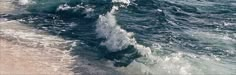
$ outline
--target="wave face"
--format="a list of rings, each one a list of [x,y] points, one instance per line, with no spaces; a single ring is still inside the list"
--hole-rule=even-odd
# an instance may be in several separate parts
[[[14,10],[24,10],[24,13],[19,14],[5,13],[0,16],[2,18],[6,18],[9,20],[17,20],[23,23],[30,24],[32,27],[49,32],[53,35],[62,37],[66,40],[73,40],[77,43],[72,47],[72,55],[78,56],[75,64],[73,70],[75,74],[90,75],[98,74],[105,75],[115,74],[120,75],[135,75],[139,74],[146,75],[207,75],[218,74],[231,75],[236,74],[236,24],[236,14],[236,1],[232,0],[20,0],[17,2],[12,2],[19,7]],[[16,13],[20,12],[12,12]]]

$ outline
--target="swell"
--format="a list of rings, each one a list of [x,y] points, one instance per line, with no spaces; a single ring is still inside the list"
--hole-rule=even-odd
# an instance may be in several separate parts
[[[13,20],[18,20],[23,23],[31,24],[38,29],[40,29],[49,32],[53,35],[58,35],[63,37],[66,39],[74,40],[78,40],[82,41],[87,44],[92,48],[97,48],[95,49],[87,49],[93,52],[98,52],[99,57],[100,57],[114,61],[116,66],[126,66],[132,62],[135,59],[150,52],[150,49],[137,43],[132,33],[126,31],[119,26],[116,22],[116,18],[114,15],[119,7],[125,8],[124,7],[129,5],[131,1],[127,0],[100,1],[88,1],[80,0],[72,1],[74,0],[68,1],[63,0],[55,2],[51,1],[31,0],[33,1],[23,1],[19,3],[26,6],[26,10],[31,13],[26,13],[18,15],[10,14],[1,16]],[[78,53],[76,49],[74,54]],[[96,36],[98,38],[92,38]],[[107,48],[102,48],[105,46]]]
[[[235,69],[235,63],[234,59],[235,55],[235,23],[234,4],[226,1],[208,0],[151,0],[147,1],[143,0],[137,0],[133,1],[125,0],[115,0],[111,1],[101,0],[92,1],[88,0],[75,0],[67,1],[69,0],[52,1],[34,0],[39,3],[26,5],[26,9],[29,13],[18,15],[7,15],[5,14],[1,16],[7,18],[20,21],[23,23],[34,24],[30,26],[49,32],[55,36],[60,36],[68,40],[76,40],[76,44],[73,48],[72,54],[76,56],[81,56],[76,60],[77,62],[73,71],[76,72],[80,72],[83,74],[112,74],[112,72],[123,72],[126,74],[154,74],[171,75],[176,74],[180,75],[219,74],[233,74]],[[114,68],[111,64],[118,66]],[[79,63],[81,58],[83,63]],[[226,2],[225,4],[220,2]],[[89,73],[90,70],[93,73]]]

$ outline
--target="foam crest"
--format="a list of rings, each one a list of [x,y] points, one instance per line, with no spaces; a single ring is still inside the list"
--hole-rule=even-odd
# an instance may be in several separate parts
[[[235,74],[235,68],[231,68],[236,66],[235,65],[235,64],[230,63],[224,64],[226,63],[219,62],[216,60],[212,59],[212,57],[206,56],[200,56],[188,53],[184,53],[178,52],[180,53],[174,53],[170,55],[164,56],[158,56],[144,57],[140,58],[133,62],[128,66],[126,67],[116,68],[120,71],[124,73],[126,74],[124,75],[209,75],[216,74],[223,75],[221,74],[230,75]]]
[[[102,38],[106,38],[107,40],[104,42],[100,44],[103,45],[107,47],[107,48],[113,52],[124,49],[125,48],[132,43],[136,42],[135,41],[134,37],[133,39],[132,36],[133,34],[126,31],[116,24],[116,20],[114,15],[113,15],[115,8],[114,6],[112,10],[112,11],[108,13],[104,16],[99,16],[99,18],[96,31],[98,33],[98,37]]]
[[[19,5],[25,5],[29,3],[31,1],[27,0],[19,0]]]
[[[119,68],[117,69],[127,74],[128,75],[138,74],[141,75],[174,75],[191,75],[191,70],[195,69],[194,68],[193,66],[184,59],[182,54],[181,53],[178,53],[167,56],[154,56],[144,57],[140,58],[132,63],[127,67]]]
[[[113,6],[112,10],[106,14],[104,15],[100,15],[96,27],[97,27],[96,31],[98,35],[99,38],[106,38],[106,40],[100,44],[105,46],[112,52],[114,52],[127,48],[127,46],[131,45],[135,46],[133,47],[144,57],[139,58],[135,61],[131,63],[128,67],[116,68],[120,71],[128,75],[135,74],[140,74],[144,75],[146,74],[171,75],[175,74],[180,75],[191,75],[191,72],[189,72],[193,69],[190,63],[186,61],[185,60],[182,55],[183,54],[174,54],[170,56],[162,57],[154,55],[151,50],[150,47],[146,47],[140,44],[138,44],[136,40],[133,36],[134,35],[132,32],[128,32],[120,27],[117,23],[116,17],[114,15],[116,10],[117,12],[118,8],[119,7]]]
[[[98,33],[98,37],[101,38],[106,38],[106,41],[102,42],[101,45],[103,45],[107,47],[111,52],[114,52],[125,49],[126,48],[130,45],[132,45],[141,53],[139,54],[146,55],[151,53],[151,49],[142,45],[141,45],[137,43],[135,38],[132,36],[135,35],[131,32],[128,32],[120,27],[117,23],[116,18],[114,15],[116,10],[118,10],[118,7],[114,6],[113,6],[112,10],[105,15],[101,15],[100,14],[99,19],[96,26],[97,27],[96,32]]]
[[[93,8],[87,8],[89,7],[82,6],[79,4],[75,6],[72,6],[74,7],[67,5],[69,4],[62,4],[64,5],[59,5],[59,8],[58,6],[57,11],[62,10],[62,11],[66,10],[70,10],[77,11],[78,9],[85,8],[87,10],[91,9],[90,10]],[[89,12],[89,11],[88,10],[88,12]]]
[[[115,2],[119,3],[123,3],[129,5],[130,4],[130,0],[112,0],[113,3],[117,3]]]

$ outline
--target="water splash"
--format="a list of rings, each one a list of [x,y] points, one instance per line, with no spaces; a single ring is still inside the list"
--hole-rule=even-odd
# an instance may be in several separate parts
[[[19,2],[19,5],[25,5],[31,2],[28,0],[19,0],[18,4]]]
[[[134,34],[132,32],[128,32],[120,27],[117,23],[115,15],[114,16],[115,12],[116,11],[120,8],[117,6],[113,6],[111,11],[104,15],[100,15],[98,20],[97,23],[96,28],[97,26],[96,32],[98,33],[98,37],[101,38],[106,38],[106,41],[102,42],[101,45],[103,45],[107,47],[111,52],[114,52],[122,50],[126,48],[130,45],[133,45],[135,49],[137,49],[140,54],[142,55],[146,55],[151,54],[151,49],[142,45],[138,44],[136,40],[133,36]],[[130,2],[127,0],[115,0],[112,2],[121,2],[129,4]]]

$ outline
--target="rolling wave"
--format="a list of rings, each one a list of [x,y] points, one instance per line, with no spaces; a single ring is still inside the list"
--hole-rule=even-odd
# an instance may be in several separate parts
[[[231,0],[219,1],[221,0],[147,0],[149,1],[141,0],[56,0],[19,0],[18,3],[19,8],[15,10],[24,10],[25,12],[18,14],[2,14],[0,18],[6,18],[9,20],[16,20],[26,24],[31,24],[32,27],[45,31],[55,36],[59,36],[67,40],[73,40],[76,42],[71,51],[72,55],[77,56],[75,65],[73,65],[73,71],[77,74],[88,75],[99,74],[104,75],[109,75],[113,73],[120,75],[126,74],[129,75],[135,74],[150,75],[200,75],[221,74],[232,75],[236,73],[235,70],[236,65],[234,60],[236,55],[235,46],[236,35],[235,26],[235,1]]]

